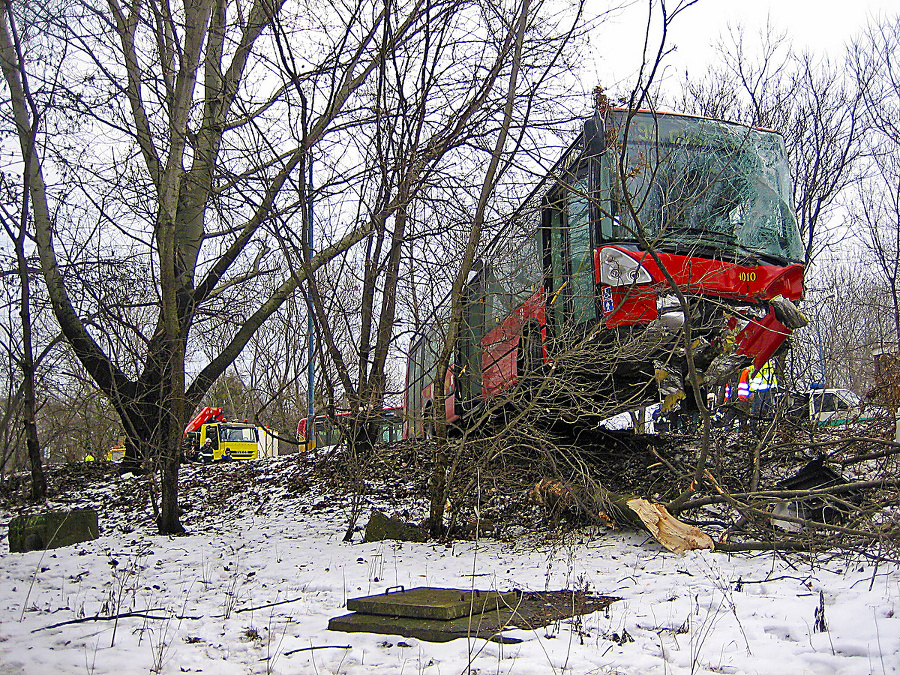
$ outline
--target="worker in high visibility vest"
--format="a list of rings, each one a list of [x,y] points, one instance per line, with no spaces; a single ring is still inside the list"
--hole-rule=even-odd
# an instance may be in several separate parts
[[[763,364],[750,381],[750,388],[751,392],[757,392],[777,388],[778,384],[776,369],[776,365],[772,359]]]
[[[716,426],[731,428],[735,423],[739,423],[741,431],[746,431],[749,414],[751,393],[749,384],[750,380],[750,368],[746,368],[740,372],[738,377],[725,387],[724,396],[724,405],[716,412]]]
[[[751,415],[751,428],[755,428],[760,419],[768,416],[775,391],[778,385],[775,360],[771,359],[762,365],[759,369],[749,380],[749,388],[752,400]]]
[[[214,450],[211,439],[207,438],[203,446],[201,447],[200,451],[201,463],[212,463],[214,459]]]
[[[750,400],[751,396],[750,383],[750,369],[749,367],[742,370],[738,381],[737,394],[739,400]]]

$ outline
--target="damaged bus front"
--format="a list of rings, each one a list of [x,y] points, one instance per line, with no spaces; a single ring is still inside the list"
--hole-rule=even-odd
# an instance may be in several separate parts
[[[463,318],[449,382],[448,421],[460,420],[473,410],[510,390],[528,373],[553,366],[556,373],[568,368],[600,384],[604,399],[627,409],[662,400],[667,408],[691,403],[687,343],[703,389],[724,384],[746,366],[760,367],[786,345],[791,332],[807,322],[795,304],[802,296],[804,250],[792,204],[790,178],[783,139],[777,133],[713,119],[606,108],[584,123],[581,134],[484,252],[481,265],[465,287]],[[422,421],[436,404],[429,397],[434,379],[435,326],[429,326],[412,345],[407,376],[407,410],[412,433],[424,428]]]

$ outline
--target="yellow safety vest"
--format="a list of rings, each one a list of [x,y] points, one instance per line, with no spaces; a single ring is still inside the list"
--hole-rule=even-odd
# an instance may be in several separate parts
[[[749,382],[749,387],[751,392],[764,391],[778,386],[775,364],[772,360],[765,362]]]

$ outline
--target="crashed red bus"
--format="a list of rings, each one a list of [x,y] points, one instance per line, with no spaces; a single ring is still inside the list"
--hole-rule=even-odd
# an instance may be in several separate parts
[[[628,409],[668,396],[670,404],[685,396],[684,313],[672,281],[689,303],[692,328],[692,355],[705,387],[723,384],[748,364],[758,368],[782,347],[792,331],[807,322],[794,303],[802,294],[804,250],[792,204],[790,176],[783,139],[775,132],[712,119],[645,111],[607,109],[586,120],[578,137],[485,250],[478,269],[465,284],[463,321],[446,382],[446,420],[463,425],[467,414],[512,388],[526,369],[564,359],[574,341],[590,335],[599,360],[636,336],[652,335],[657,351],[632,360],[623,357],[608,376],[608,395]],[[436,355],[442,346],[443,328],[437,320],[412,341],[407,367],[406,409],[408,437],[422,433],[433,412]]]

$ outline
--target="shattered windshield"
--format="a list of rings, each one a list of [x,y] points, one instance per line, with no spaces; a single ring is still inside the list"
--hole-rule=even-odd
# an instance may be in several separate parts
[[[773,258],[778,262],[802,262],[804,251],[792,205],[790,177],[783,140],[778,134],[714,120],[639,112],[633,119],[627,138],[628,188],[647,237],[659,247],[679,250],[699,247],[717,249],[736,255],[754,254]],[[612,206],[613,226],[603,228],[634,233],[635,225],[620,202]],[[621,202],[622,196],[619,191],[613,201]],[[624,113],[620,113],[619,121],[624,124]]]

